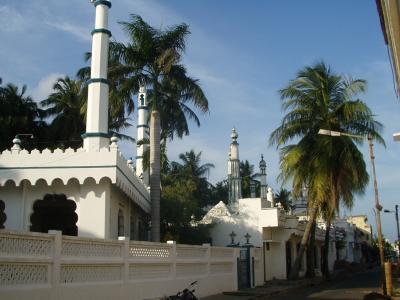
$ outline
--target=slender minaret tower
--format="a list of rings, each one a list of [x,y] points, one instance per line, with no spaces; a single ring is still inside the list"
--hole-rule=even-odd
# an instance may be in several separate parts
[[[267,196],[267,182],[266,167],[266,163],[263,158],[263,155],[261,155],[261,160],[259,164],[260,172],[260,198],[266,198]]]
[[[86,133],[82,135],[84,142],[84,149],[87,151],[98,151],[102,148],[109,146],[108,119],[108,99],[109,89],[107,77],[108,61],[109,40],[111,33],[108,29],[108,11],[111,6],[111,2],[107,0],[97,0],[93,2],[96,9],[95,24],[95,28],[92,32],[92,46],[91,69],[91,76],[88,82],[88,101],[86,127]]]
[[[148,114],[147,100],[146,87],[143,85],[141,85],[139,90],[138,99],[138,114],[137,137],[137,142],[141,141],[144,139],[149,139]],[[142,178],[143,183],[148,186],[149,180],[149,174],[148,170],[145,170],[143,164],[143,156],[144,152],[148,149],[148,144],[137,145],[136,168],[136,175],[140,178]]]
[[[240,170],[239,149],[239,145],[237,141],[238,135],[234,127],[231,134],[232,141],[230,147],[230,159],[229,163],[230,167],[230,175],[228,176],[229,192],[229,202],[230,208],[234,211],[238,211],[238,199],[242,199],[242,192],[241,185]]]

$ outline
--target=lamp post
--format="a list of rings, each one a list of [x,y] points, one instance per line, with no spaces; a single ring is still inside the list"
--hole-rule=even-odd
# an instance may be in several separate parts
[[[385,209],[384,212],[387,213],[395,213],[396,222],[397,228],[397,244],[399,259],[400,257],[400,230],[399,226],[398,209],[399,205],[396,204],[395,207],[395,211],[393,211]]]
[[[372,141],[373,139],[371,135],[366,136],[357,135],[335,131],[328,130],[324,129],[319,129],[318,134],[322,135],[326,135],[334,137],[346,136],[354,138],[363,139],[367,138],[369,146],[370,159],[372,168],[374,184],[375,202],[376,219],[377,225],[378,237],[379,249],[381,265],[383,272],[383,291],[386,296],[386,292],[387,294],[386,287],[386,282],[384,266],[384,250],[382,230],[381,221],[381,217],[380,213],[383,207],[380,205],[379,198],[377,180],[375,168],[375,164],[374,145]]]

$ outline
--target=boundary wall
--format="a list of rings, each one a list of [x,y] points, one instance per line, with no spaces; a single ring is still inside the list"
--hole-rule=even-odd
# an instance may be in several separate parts
[[[126,239],[118,240],[109,240],[64,236],[58,231],[52,231],[47,234],[28,232],[24,233],[4,230],[0,230],[0,299],[17,300],[71,300],[89,299],[104,300],[133,300],[152,299],[174,294],[183,289],[191,282],[197,280],[196,295],[202,297],[227,291],[237,290],[237,260],[240,250],[236,248],[222,247],[212,247],[208,244],[197,246],[176,244],[175,242],[159,243],[132,241]],[[261,263],[256,259],[255,264]]]

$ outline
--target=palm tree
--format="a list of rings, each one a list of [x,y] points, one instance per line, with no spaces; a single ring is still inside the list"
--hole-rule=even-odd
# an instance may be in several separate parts
[[[182,24],[162,30],[155,29],[148,24],[139,16],[132,14],[130,22],[121,22],[122,27],[129,37],[129,42],[125,44],[116,42],[110,43],[110,52],[112,57],[118,60],[119,64],[110,67],[110,72],[119,79],[119,89],[125,95],[137,93],[140,84],[143,83],[147,85],[149,104],[151,110],[150,119],[150,183],[152,210],[152,240],[158,242],[160,238],[160,141],[161,129],[169,134],[162,134],[171,138],[176,134],[180,137],[189,133],[188,129],[184,127],[187,117],[198,121],[196,115],[190,107],[190,104],[204,113],[208,112],[208,101],[197,81],[187,75],[187,71],[180,61],[185,50],[186,38],[189,33],[188,25]]]
[[[214,168],[214,165],[210,163],[201,164],[201,158],[202,152],[195,153],[194,149],[188,152],[182,153],[178,156],[183,163],[173,162],[172,165],[172,172],[179,176],[186,178],[195,179],[205,179],[209,174],[211,168]]]
[[[346,78],[333,72],[325,63],[321,62],[310,67],[306,67],[299,71],[295,79],[290,82],[288,86],[280,91],[283,109],[287,112],[280,125],[270,136],[270,144],[274,144],[281,149],[280,163],[281,167],[281,173],[280,178],[285,182],[292,179],[293,193],[298,195],[304,186],[308,186],[308,193],[309,219],[301,243],[300,250],[294,264],[290,278],[297,278],[302,257],[305,251],[312,225],[321,206],[328,201],[331,207],[338,207],[339,201],[353,199],[354,193],[362,193],[368,182],[368,176],[364,159],[356,144],[361,142],[350,137],[335,138],[318,136],[318,132],[321,128],[345,132],[357,135],[371,135],[380,142],[384,143],[379,133],[383,126],[374,119],[372,112],[366,104],[356,97],[366,89],[366,81],[358,79]],[[299,141],[294,144],[286,145],[293,140]]]
[[[281,205],[287,213],[291,208],[292,206],[292,203],[291,192],[286,189],[281,187],[279,192],[274,195],[275,201],[276,202],[281,204]]]
[[[12,141],[17,134],[24,133],[31,133],[36,137],[40,137],[42,133],[46,130],[46,125],[43,121],[43,112],[38,107],[35,101],[31,97],[26,95],[27,88],[25,85],[20,89],[14,84],[9,83],[4,86],[0,87],[0,151],[8,148],[12,145]],[[25,145],[24,148],[32,148],[35,141],[32,141],[29,145]]]
[[[248,160],[246,160],[240,162],[240,167],[239,165],[240,172],[240,176],[242,180],[242,190],[243,198],[250,197],[251,193],[251,185],[254,184],[256,189],[260,182],[254,179],[260,175],[256,173],[254,173],[254,165],[250,164]]]
[[[41,101],[41,105],[46,108],[45,113],[47,117],[54,117],[52,120],[50,125],[54,142],[58,139],[65,140],[64,145],[80,146],[82,142],[81,135],[85,129],[86,96],[84,90],[85,86],[82,81],[72,79],[67,76],[64,78],[59,78],[53,86],[54,92],[49,95],[47,99]]]

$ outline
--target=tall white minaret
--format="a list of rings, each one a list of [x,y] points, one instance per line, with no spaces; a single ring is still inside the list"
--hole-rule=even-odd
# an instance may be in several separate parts
[[[91,69],[91,76],[88,82],[88,105],[87,110],[86,133],[82,135],[84,142],[84,147],[85,151],[98,151],[102,148],[109,147],[108,118],[108,99],[109,89],[107,77],[108,61],[109,40],[111,33],[108,29],[108,11],[111,6],[111,2],[107,0],[93,0],[96,11],[95,22],[95,28],[92,32],[92,46]]]
[[[242,192],[241,185],[240,170],[239,149],[239,145],[237,141],[238,135],[234,127],[232,130],[231,137],[232,141],[230,147],[230,159],[228,165],[230,165],[230,174],[228,175],[229,195],[229,201],[228,201],[230,208],[234,211],[238,211],[238,199],[242,199]]]
[[[137,142],[138,142],[144,139],[149,139],[148,113],[147,98],[146,87],[142,84],[139,89],[138,100],[138,114],[137,137]],[[148,170],[145,170],[143,164],[143,157],[144,153],[148,148],[147,144],[137,145],[136,168],[136,174],[140,179],[141,177],[144,184],[148,185],[149,181],[149,174]]]
[[[267,198],[267,182],[266,167],[266,163],[263,158],[263,155],[261,155],[261,160],[259,164],[260,172],[260,198]]]

